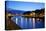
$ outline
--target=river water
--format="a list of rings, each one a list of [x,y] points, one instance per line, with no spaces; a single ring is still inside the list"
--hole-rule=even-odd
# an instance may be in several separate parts
[[[17,24],[19,26],[24,29],[28,29],[37,28],[43,28],[44,27],[44,23],[41,21],[34,22],[36,21],[35,18],[27,18],[20,16],[14,16],[10,19]]]

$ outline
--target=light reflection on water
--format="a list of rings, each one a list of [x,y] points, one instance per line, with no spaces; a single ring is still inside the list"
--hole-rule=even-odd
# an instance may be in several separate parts
[[[22,28],[27,28],[25,29],[29,28],[33,28],[33,22],[32,18],[30,18],[28,19],[21,16],[16,16],[12,17],[12,19],[16,24]],[[35,28],[42,27],[43,23],[38,21],[35,23]],[[38,24],[38,22],[39,22],[39,23]]]
[[[12,20],[18,25],[22,28],[32,28],[32,27],[33,21],[32,23],[31,17],[27,22],[27,18],[26,18],[19,16],[16,16],[12,17]]]

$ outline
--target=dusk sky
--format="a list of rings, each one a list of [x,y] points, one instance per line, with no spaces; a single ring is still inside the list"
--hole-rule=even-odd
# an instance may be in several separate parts
[[[44,3],[40,3],[30,2],[25,2],[13,1],[8,1],[6,4],[7,8],[10,8],[16,10],[21,10],[26,11],[30,11],[43,8],[45,7]]]

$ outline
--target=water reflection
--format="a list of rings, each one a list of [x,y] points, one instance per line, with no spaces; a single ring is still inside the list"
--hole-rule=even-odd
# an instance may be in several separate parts
[[[39,28],[44,27],[44,22],[43,24],[42,19],[36,18],[27,18],[20,16],[13,16],[11,19],[19,26],[22,28],[27,28],[25,29],[30,28],[28,29],[35,28]]]
[[[35,28],[44,28],[44,18],[37,18],[35,22],[35,26],[36,24]]]

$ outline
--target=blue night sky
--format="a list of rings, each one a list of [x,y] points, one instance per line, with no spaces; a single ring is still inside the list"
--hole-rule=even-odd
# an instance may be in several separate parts
[[[16,10],[19,10],[30,11],[43,8],[45,7],[44,3],[40,3],[30,2],[25,2],[13,1],[7,1],[6,5],[8,9],[9,8]]]

